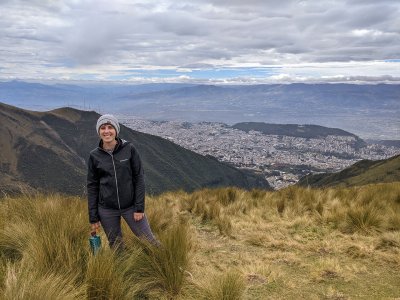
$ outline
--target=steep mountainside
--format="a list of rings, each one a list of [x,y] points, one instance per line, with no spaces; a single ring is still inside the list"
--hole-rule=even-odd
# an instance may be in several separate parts
[[[3,175],[0,179],[0,190],[4,192],[14,192],[27,189],[37,189],[62,192],[70,194],[82,194],[85,190],[86,162],[90,151],[97,146],[98,138],[95,132],[95,124],[99,115],[94,112],[82,111],[70,108],[62,108],[47,112],[33,112],[0,103],[0,119],[2,126],[0,133],[1,142],[0,147],[0,170]],[[140,154],[144,164],[147,188],[147,192],[156,194],[167,190],[183,189],[190,191],[201,187],[234,186],[249,188],[255,187],[268,188],[268,183],[261,177],[235,168],[219,162],[214,159],[196,154],[162,138],[134,131],[122,125],[120,137],[134,142]]]
[[[297,184],[303,186],[320,187],[341,186],[345,187],[369,184],[400,181],[400,154],[389,159],[376,161],[364,160],[360,161],[349,167],[337,173],[326,173],[304,176]]]

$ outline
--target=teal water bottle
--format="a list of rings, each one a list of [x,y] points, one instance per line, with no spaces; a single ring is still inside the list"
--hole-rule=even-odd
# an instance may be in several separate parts
[[[97,235],[95,230],[91,232],[91,237],[89,239],[90,247],[93,254],[94,255],[96,255],[99,250],[100,250],[101,246],[101,241],[100,236]]]

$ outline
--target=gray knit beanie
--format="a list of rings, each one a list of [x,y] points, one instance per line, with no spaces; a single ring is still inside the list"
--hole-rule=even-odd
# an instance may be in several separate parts
[[[118,121],[116,117],[110,114],[107,114],[100,116],[97,122],[96,126],[96,130],[99,135],[99,130],[102,125],[105,124],[109,124],[113,126],[115,128],[116,132],[116,136],[118,136],[120,131],[120,127]]]

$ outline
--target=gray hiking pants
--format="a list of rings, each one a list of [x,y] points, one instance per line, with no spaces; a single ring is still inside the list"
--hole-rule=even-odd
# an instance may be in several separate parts
[[[159,242],[155,238],[150,228],[149,224],[145,215],[143,217],[140,221],[135,221],[133,217],[134,212],[133,208],[122,209],[120,210],[102,208],[99,205],[98,210],[101,224],[105,232],[109,242],[110,248],[117,247],[123,247],[122,241],[121,220],[122,216],[132,231],[137,237],[144,238],[154,245],[159,245]]]

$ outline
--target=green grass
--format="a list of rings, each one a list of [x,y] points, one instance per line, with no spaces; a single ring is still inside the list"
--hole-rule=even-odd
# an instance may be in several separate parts
[[[306,177],[300,180],[299,184],[304,186],[321,187],[333,186],[340,187],[359,186],[368,184],[396,182],[398,181],[400,174],[400,156],[397,155],[387,159],[375,161],[365,160],[360,161],[341,171],[336,173],[328,173],[312,175]]]
[[[0,199],[0,291],[1,299],[297,299],[400,298],[400,182],[349,188],[315,189],[292,187],[275,192],[257,190],[247,191],[232,188],[199,190],[190,194],[182,191],[166,193],[157,197],[148,197],[146,213],[154,232],[163,246],[155,247],[135,238],[124,223],[123,228],[126,247],[124,251],[115,253],[109,249],[103,232],[100,233],[103,243],[102,249],[96,257],[91,254],[88,243],[89,231],[86,200],[76,197],[36,194]]]

